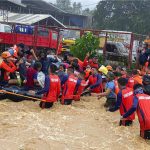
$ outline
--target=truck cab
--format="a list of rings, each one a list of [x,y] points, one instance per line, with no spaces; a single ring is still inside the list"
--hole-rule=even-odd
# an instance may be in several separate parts
[[[0,32],[7,33],[11,33],[12,29],[11,26],[5,24],[1,24],[0,22]]]
[[[108,41],[106,45],[106,56],[107,60],[117,61],[124,60],[122,61],[127,61],[128,59],[128,53],[129,53],[127,49],[125,47],[121,42],[116,42]]]

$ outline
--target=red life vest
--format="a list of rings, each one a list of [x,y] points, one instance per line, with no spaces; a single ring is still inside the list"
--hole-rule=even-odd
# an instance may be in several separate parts
[[[120,89],[119,88],[117,78],[115,81],[114,79],[115,89],[115,94],[117,95],[119,93]]]
[[[66,99],[70,100],[73,100],[74,96],[74,94],[77,83],[78,78],[73,75],[70,75],[68,79],[64,85],[64,86],[61,99],[62,100],[62,104],[64,104],[64,100],[68,100]]]
[[[74,94],[74,100],[76,101],[80,100],[81,95],[87,85],[86,81],[84,80],[82,80],[80,86],[79,85],[78,90],[76,94],[75,96]]]
[[[0,66],[1,70],[1,80],[9,81],[7,80],[9,80],[9,77],[10,73],[14,73],[17,69],[17,68],[13,62],[12,61],[8,63],[7,63],[4,61],[3,61]]]
[[[130,88],[125,88],[127,89],[123,89],[122,92],[122,102],[120,107],[120,111],[121,117],[123,115],[132,107],[133,103],[133,90]],[[135,113],[134,113],[127,118],[125,119],[127,120],[131,120],[131,121],[135,119]]]
[[[97,83],[97,76],[95,76],[91,75],[89,78],[89,85],[93,85]],[[102,83],[99,83],[101,84],[97,87],[92,89],[91,92],[96,93],[100,93],[102,90]]]
[[[78,59],[78,64],[81,70],[83,69],[83,63],[80,59],[76,58]]]
[[[42,101],[47,102],[56,102],[57,101],[60,94],[60,90],[61,86],[59,77],[56,75],[50,75],[50,87],[48,93],[47,93],[43,95]]]
[[[136,95],[138,99],[138,103],[137,112],[138,118],[140,125],[140,130],[142,131],[146,130],[150,130],[150,96],[145,94],[139,94],[137,95]]]
[[[93,61],[90,61],[89,64],[91,67],[92,68],[97,68],[98,69],[99,68],[99,64],[97,63],[93,63]]]
[[[97,63],[93,63],[93,60],[91,59],[88,60],[88,57],[85,57],[83,64],[83,67],[87,67],[85,66],[89,65],[93,68],[97,68],[98,69],[99,68],[99,64]]]
[[[134,80],[132,76],[131,79],[130,77],[127,84],[127,88],[128,87],[133,89],[135,81]]]

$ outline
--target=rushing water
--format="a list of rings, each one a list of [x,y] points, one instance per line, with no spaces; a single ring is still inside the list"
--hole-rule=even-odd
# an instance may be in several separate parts
[[[132,127],[119,127],[118,124],[120,116],[119,117],[119,112],[114,113],[106,112],[103,106],[104,99],[99,101],[92,97],[85,97],[79,102],[74,102],[72,106],[64,106],[57,104],[50,110],[41,110],[38,106],[38,102],[25,101],[17,103],[8,100],[0,101],[0,150],[104,150],[150,150],[150,142],[142,139],[139,135],[139,126],[137,118]]]

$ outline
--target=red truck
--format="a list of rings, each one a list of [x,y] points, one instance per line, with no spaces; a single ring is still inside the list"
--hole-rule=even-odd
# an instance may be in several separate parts
[[[0,46],[2,51],[2,48],[7,47],[14,46],[12,45],[21,43],[25,44],[27,46],[31,47],[35,47],[37,50],[43,48],[47,49],[54,50],[58,53],[57,54],[61,53],[62,43],[62,38],[58,31],[54,29],[50,29],[48,28],[35,26],[23,25],[12,25],[12,26],[5,24],[0,24]]]

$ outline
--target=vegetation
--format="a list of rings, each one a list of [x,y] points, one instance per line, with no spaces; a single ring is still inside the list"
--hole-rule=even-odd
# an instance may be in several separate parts
[[[79,14],[87,15],[88,16],[92,16],[93,11],[92,11],[88,8],[82,9],[82,4],[80,2],[76,3],[78,2],[74,2],[71,6],[71,0],[56,0],[56,6],[65,11],[70,13]]]
[[[101,29],[129,31],[135,32],[136,33],[147,34],[150,30],[150,25],[149,27],[150,19],[149,21],[150,15],[150,1],[148,0],[137,0],[139,1],[133,0],[104,0],[99,2],[94,13],[94,26]]]
[[[76,40],[75,45],[74,44],[71,48],[71,52],[74,56],[80,58],[78,59],[84,60],[84,57],[85,59],[87,53],[91,54],[90,55],[90,57],[91,57],[96,54],[96,52],[99,47],[99,38],[95,36],[90,32],[85,34],[81,37],[82,38]]]

